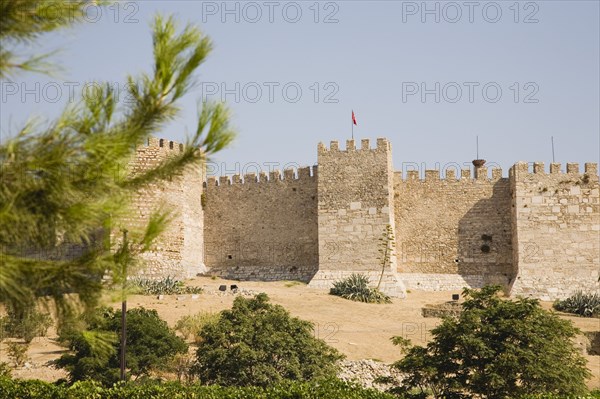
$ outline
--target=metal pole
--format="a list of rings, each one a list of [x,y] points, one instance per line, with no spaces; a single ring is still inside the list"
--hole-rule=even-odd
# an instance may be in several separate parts
[[[476,159],[479,159],[478,144],[478,136],[476,136]]]
[[[551,136],[552,152],[552,162],[555,163],[555,156],[554,143],[553,136]]]
[[[121,329],[121,340],[120,363],[120,379],[125,382],[126,376],[126,362],[125,358],[126,352],[126,319],[127,303],[125,298],[126,274],[126,261],[124,261],[122,265],[122,276],[123,280],[122,285],[122,306]],[[127,230],[123,230],[123,246],[126,247],[127,245]]]

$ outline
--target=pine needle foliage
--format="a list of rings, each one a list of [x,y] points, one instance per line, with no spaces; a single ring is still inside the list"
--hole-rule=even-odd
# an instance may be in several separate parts
[[[127,167],[135,155],[136,147],[145,144],[151,136],[159,135],[168,123],[178,116],[180,99],[196,84],[194,74],[212,50],[211,41],[194,25],[179,26],[174,18],[158,15],[152,24],[153,60],[152,72],[127,77],[127,90],[130,101],[119,103],[110,85],[104,83],[94,96],[85,96],[78,102],[68,105],[57,119],[47,123],[31,120],[0,145],[0,301],[24,312],[41,297],[50,298],[56,306],[59,319],[63,319],[77,309],[96,306],[102,290],[107,286],[103,277],[110,276],[110,282],[120,287],[141,253],[149,249],[172,216],[160,209],[155,210],[146,226],[130,231],[127,242],[111,246],[107,232],[128,229],[124,220],[129,213],[131,198],[150,184],[180,175],[185,169],[200,174],[200,165],[211,155],[227,146],[234,139],[234,131],[229,125],[229,110],[221,103],[202,103],[199,107],[198,122],[182,151],[149,170],[134,174]],[[36,0],[1,0],[0,5],[0,78],[19,72],[35,69],[29,61],[15,61],[13,47],[27,47],[45,33],[70,26],[80,20],[86,1],[52,1],[65,15],[50,21],[42,14],[48,2]],[[86,248],[73,256],[72,247]]]

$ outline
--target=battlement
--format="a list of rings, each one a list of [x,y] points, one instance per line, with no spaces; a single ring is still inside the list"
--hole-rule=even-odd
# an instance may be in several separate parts
[[[546,171],[544,162],[537,162],[529,163],[520,161],[514,164],[510,170],[510,178],[519,178],[532,175],[542,176],[547,175],[550,177],[566,176],[579,176],[586,175],[589,181],[598,181],[598,163],[585,163],[584,168],[584,173],[580,173],[580,167],[578,163],[566,163],[566,171],[563,171],[560,163],[551,163],[548,171]]]
[[[147,141],[146,145],[139,147],[138,149],[144,148],[165,150],[163,151],[178,153],[183,152],[184,148],[184,144],[177,142],[155,137],[150,137]]]
[[[444,164],[404,163],[401,170],[393,171],[391,143],[386,138],[336,141],[318,144],[318,166],[266,171],[245,168],[234,175],[208,177],[194,169],[141,191],[136,199],[137,212],[131,221],[147,220],[153,208],[165,205],[178,211],[173,223],[157,247],[146,257],[151,275],[194,275],[209,268],[213,274],[236,279],[310,281],[310,286],[329,287],[334,280],[354,272],[367,273],[374,281],[381,276],[380,239],[383,232],[392,229],[397,250],[386,267],[382,288],[387,294],[403,296],[405,279],[411,289],[458,290],[465,286],[477,288],[487,284],[502,284],[507,293],[553,300],[571,295],[575,289],[597,291],[600,266],[598,234],[600,230],[600,193],[597,163],[570,163],[516,162],[504,177],[499,164],[479,159],[466,163],[453,162]],[[130,166],[134,173],[146,170],[185,151],[185,146],[178,142],[152,137],[138,147]]]
[[[222,176],[218,177],[214,176],[209,176],[202,186],[207,187],[222,187],[257,184],[275,184],[278,182],[284,182],[286,183],[295,181],[299,182],[308,181],[316,181],[318,170],[317,164],[312,167],[301,167],[296,170],[293,168],[285,169],[282,174],[280,170],[275,170],[268,173],[264,172],[257,173],[249,173],[242,175],[239,174]]]
[[[357,151],[376,151],[383,152],[391,150],[391,145],[389,141],[385,138],[377,138],[376,145],[375,149],[371,147],[370,139],[364,139],[360,140],[360,148],[357,148],[355,140],[351,139],[346,140],[346,149],[344,150],[340,149],[339,141],[335,140],[331,141],[328,149],[325,144],[321,142],[318,145],[318,153],[320,154],[340,152],[345,153]]]
[[[467,168],[460,169],[456,168],[449,168],[445,170],[445,177],[441,178],[441,171],[437,169],[433,170],[425,170],[425,174],[423,179],[420,178],[420,172],[417,170],[410,170],[406,171],[406,175],[403,175],[402,171],[395,171],[396,180],[402,181],[406,183],[429,182],[433,181],[448,182],[473,182],[478,181],[495,182],[502,179],[502,169],[497,167],[491,168],[491,178],[487,167],[477,167],[474,176],[471,169]],[[459,174],[457,177],[457,171]]]

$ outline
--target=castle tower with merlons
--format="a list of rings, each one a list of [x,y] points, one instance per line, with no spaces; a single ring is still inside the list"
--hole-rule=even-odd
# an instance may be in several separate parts
[[[600,271],[600,200],[597,163],[586,163],[582,172],[577,164],[567,164],[565,170],[558,164],[551,164],[547,171],[543,163],[516,163],[504,178],[501,169],[490,170],[478,163],[473,169],[447,168],[442,179],[439,170],[426,170],[422,179],[417,171],[393,171],[391,143],[381,137],[376,143],[347,141],[343,150],[335,140],[328,146],[318,144],[318,166],[263,173],[204,178],[202,171],[197,169],[140,194],[136,201],[139,212],[132,220],[146,217],[159,201],[177,212],[174,223],[146,257],[146,274],[153,277],[166,276],[187,277],[201,273],[242,280],[301,280],[313,287],[330,287],[334,281],[354,273],[365,273],[375,286],[383,274],[381,289],[392,296],[402,297],[407,290],[459,290],[464,287],[478,288],[488,284],[499,284],[511,295],[531,296],[547,300],[566,297],[578,290],[598,292]],[[135,167],[147,167],[180,148],[178,143],[154,139],[138,150]],[[395,243],[393,255],[382,270],[381,239],[389,225],[392,229]]]

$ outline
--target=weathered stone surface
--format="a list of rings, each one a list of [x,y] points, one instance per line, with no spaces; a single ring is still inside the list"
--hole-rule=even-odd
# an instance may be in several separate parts
[[[579,290],[590,292],[599,292],[600,256],[600,204],[597,164],[586,164],[585,173],[580,174],[578,164],[567,164],[567,173],[560,173],[560,165],[555,164],[548,175],[539,170],[531,172],[526,162],[519,162],[510,169],[511,212],[512,216],[513,273],[509,288],[512,295],[532,296],[545,300],[553,300],[567,297]]]
[[[133,208],[131,216],[126,222],[128,226],[137,227],[144,226],[153,212],[159,209],[170,211],[172,220],[167,229],[156,242],[153,248],[142,256],[144,263],[143,267],[139,270],[139,274],[149,278],[153,278],[169,276],[177,278],[188,278],[207,270],[203,262],[204,230],[204,218],[201,202],[203,171],[200,166],[189,166],[181,176],[174,177],[169,181],[154,184],[139,193],[133,200]],[[137,147],[135,158],[130,166],[132,173],[138,173],[155,166],[167,158],[179,153],[184,149],[182,144],[161,139],[151,138],[146,146]]]
[[[401,374],[389,365],[375,360],[366,359],[362,360],[344,360],[339,362],[340,370],[337,377],[345,381],[352,381],[356,382],[362,386],[368,388],[373,388],[381,391],[385,391],[393,386],[392,385],[377,383],[374,381],[379,377],[391,377],[401,382]]]
[[[318,184],[318,217],[319,271],[308,285],[314,287],[329,287],[336,280],[355,272],[370,274],[371,281],[378,281],[378,273],[381,273],[381,238],[389,224],[394,229],[393,182],[393,173],[390,142],[381,138],[377,140],[376,148],[370,148],[368,140],[362,140],[361,150],[354,150],[352,145],[344,151],[333,141],[328,150],[325,145],[319,145],[318,156],[319,169]],[[387,295],[403,297],[405,293],[404,285],[396,275],[396,259],[393,255],[385,269],[386,279],[381,288]]]
[[[269,180],[263,174],[257,183],[254,177],[246,176],[243,183],[239,176],[234,176],[232,184],[228,179],[220,179],[218,186],[214,177],[208,180],[205,190],[205,262],[212,272],[226,278],[245,280],[299,280],[308,282],[318,270],[317,201],[317,168],[315,167],[311,176],[310,168],[299,168],[297,179],[293,170],[286,170],[282,180],[279,171],[272,172]]]
[[[337,142],[318,146],[318,167],[293,170],[239,176],[208,177],[202,195],[202,170],[192,169],[170,181],[150,187],[135,198],[135,211],[129,223],[143,223],[160,203],[176,212],[175,220],[153,249],[146,256],[145,275],[186,277],[210,270],[211,274],[237,279],[310,281],[309,286],[326,288],[354,272],[367,273],[373,285],[378,281],[381,271],[380,239],[388,224],[394,229],[396,252],[384,272],[382,290],[390,295],[402,297],[406,288],[425,290],[459,290],[465,287],[479,288],[487,284],[500,284],[512,295],[532,296],[548,300],[569,296],[577,290],[598,292],[600,265],[600,192],[597,163],[586,163],[584,173],[580,172],[578,164],[567,164],[566,173],[561,172],[560,164],[552,163],[547,173],[542,162],[534,163],[531,172],[527,163],[515,163],[506,179],[500,169],[492,169],[490,179],[487,167],[478,166],[477,170],[449,168],[442,179],[439,171],[427,170],[422,181],[417,171],[408,171],[405,176],[392,170],[391,144],[385,139],[378,139],[373,149],[369,140],[361,140],[360,149],[350,140],[343,150]],[[180,144],[152,139],[147,146],[139,148],[131,168],[135,172],[149,167],[178,152]]]

